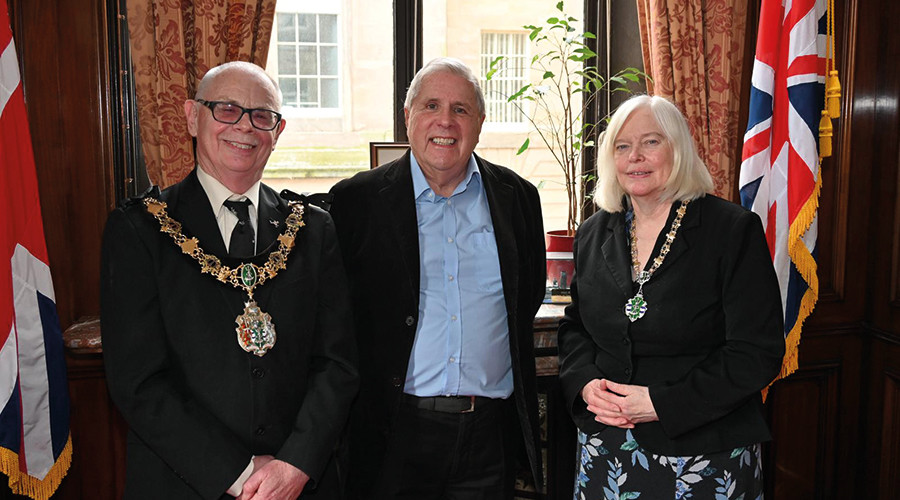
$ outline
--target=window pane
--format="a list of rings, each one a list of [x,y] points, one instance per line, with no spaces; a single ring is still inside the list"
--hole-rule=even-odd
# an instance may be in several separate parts
[[[321,56],[320,63],[320,75],[337,76],[338,74],[338,48],[334,46],[321,46],[320,51]]]
[[[294,42],[296,37],[295,16],[293,15],[282,15],[277,17],[277,41],[282,42]]]
[[[295,45],[278,45],[278,69],[280,74],[284,75],[288,74],[293,75],[297,73],[297,56],[296,54]]]
[[[321,107],[326,108],[337,108],[339,103],[338,84],[338,80],[334,78],[326,78],[321,80],[320,79],[322,93],[321,100]]]
[[[299,86],[299,101],[301,106],[314,107],[318,107],[319,98],[318,97],[318,89],[317,80],[314,78],[302,78],[298,80]]]
[[[337,43],[337,15],[330,15],[324,14],[319,16],[319,43]]]
[[[512,94],[524,84],[536,82],[544,72],[530,69],[532,55],[538,52],[523,25],[543,25],[543,21],[561,14],[554,8],[556,3],[545,0],[454,0],[452,9],[449,2],[436,2],[425,0],[423,4],[423,63],[440,56],[458,57],[471,68],[481,80],[486,94],[486,120],[482,130],[476,152],[488,160],[507,166],[538,186],[542,204],[545,230],[566,229],[567,201],[563,171],[532,127],[515,109],[505,105],[505,98]],[[492,60],[501,55],[508,57],[505,69],[495,74],[489,84],[484,78]],[[567,0],[564,5],[566,13],[580,20],[584,17],[584,0]],[[516,153],[527,137],[531,146],[521,156]],[[526,108],[525,113],[533,113],[535,109]],[[536,118],[546,120],[547,114]]]
[[[299,46],[298,50],[299,54],[299,58],[298,75],[318,75],[317,67],[316,46]]]
[[[277,190],[288,189],[297,192],[325,192],[340,179],[369,168],[369,143],[393,141],[393,0],[308,0],[298,1],[278,0],[275,19],[301,17],[297,28],[304,33],[291,41],[270,44],[267,68],[280,83],[286,99],[281,110],[287,124],[264,171],[264,182]],[[277,64],[279,53],[277,45],[289,44],[296,50],[303,49],[289,75]]]
[[[490,123],[525,123],[525,116],[515,104],[508,102],[508,98],[528,83],[525,77],[524,67],[526,66],[526,47],[524,42],[527,38],[526,33],[501,33],[483,32],[481,46],[481,75],[486,75],[490,71],[492,63],[499,57],[505,58],[506,62],[504,68],[509,68],[494,74],[490,81],[482,78],[481,83],[486,103],[486,120]]]
[[[298,40],[300,42],[307,42],[312,43],[316,42],[316,14],[297,14],[299,35]]]
[[[297,82],[295,78],[278,78],[279,85],[283,94],[284,101],[283,106],[296,106],[298,101],[297,86]]]

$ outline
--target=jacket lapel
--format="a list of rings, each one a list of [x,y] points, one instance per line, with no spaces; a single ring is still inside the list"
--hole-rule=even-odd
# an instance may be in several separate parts
[[[390,165],[385,167],[384,184],[379,193],[382,201],[381,210],[388,215],[387,225],[391,228],[399,247],[399,252],[406,274],[405,278],[408,289],[413,291],[417,309],[420,286],[419,249],[417,217],[415,207],[415,201],[412,196],[413,190],[409,151],[402,158]]]
[[[197,179],[196,171],[192,171],[182,182],[173,186],[170,190],[166,190],[167,195],[164,200],[167,204],[169,215],[182,224],[182,232],[189,237],[194,236],[200,241],[200,245],[204,252],[218,257],[227,265],[236,265],[238,261],[230,259],[227,255],[227,251],[208,197]],[[246,296],[243,291],[229,285],[220,283],[216,288],[220,293],[222,300],[216,307],[222,307],[219,311],[209,313],[216,314],[237,315],[240,310],[239,306]],[[215,278],[211,275],[203,275],[203,279],[207,279],[215,282]]]
[[[675,238],[670,247],[670,249],[663,262],[654,274],[658,274],[665,271],[670,267],[683,255],[688,251],[690,234],[694,228],[699,227],[700,223],[700,211],[703,198],[700,198],[689,203]],[[673,203],[669,219],[663,229],[663,234],[668,234],[671,228],[671,224],[674,219],[676,210],[681,206],[681,202],[677,201]]]
[[[276,193],[266,186],[261,184],[260,187],[257,227],[257,254],[268,254],[277,237],[285,228],[286,213],[282,210],[280,199]]]
[[[513,214],[516,204],[514,188],[500,179],[493,166],[476,155],[475,157],[480,171],[488,203],[497,246],[504,297],[507,312],[508,336],[514,376],[521,377],[520,370],[516,360],[520,359],[519,331],[517,306],[519,285],[518,262],[519,262],[517,240],[513,226]]]
[[[612,215],[609,219],[607,226],[607,236],[600,246],[610,273],[625,296],[631,295],[632,290],[630,248],[625,235],[624,213],[620,212]],[[583,251],[591,251],[587,249]]]
[[[515,270],[518,260],[518,252],[517,241],[513,228],[512,220],[515,203],[515,193],[513,187],[502,182],[494,171],[494,167],[476,155],[475,157],[481,174],[488,203],[498,251],[501,275],[508,315],[511,319],[516,317],[516,304],[518,285],[518,274]]]
[[[169,196],[165,200],[168,206],[168,212],[171,217],[181,223],[184,235],[196,237],[200,242],[201,247],[207,252],[220,257],[228,254],[208,198],[197,178],[196,170],[194,170],[180,183],[176,185]]]

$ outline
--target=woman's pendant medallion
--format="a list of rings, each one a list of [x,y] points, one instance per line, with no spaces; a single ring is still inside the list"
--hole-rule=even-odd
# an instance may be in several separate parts
[[[642,318],[645,314],[648,308],[648,305],[640,291],[635,296],[627,301],[624,308],[625,314],[629,319],[632,322]]]

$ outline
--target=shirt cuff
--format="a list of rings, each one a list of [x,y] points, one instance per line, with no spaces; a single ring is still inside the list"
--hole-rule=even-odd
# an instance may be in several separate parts
[[[229,495],[233,497],[237,497],[241,494],[243,486],[246,481],[251,475],[254,469],[252,458],[251,460],[242,473],[226,492]]]

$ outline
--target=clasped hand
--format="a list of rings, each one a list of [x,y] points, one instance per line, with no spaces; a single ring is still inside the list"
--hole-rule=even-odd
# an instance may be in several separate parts
[[[298,497],[309,480],[309,476],[301,470],[286,462],[274,459],[270,455],[254,457],[254,471],[244,484],[242,493],[237,500],[292,500]]]
[[[581,392],[581,396],[587,405],[587,409],[595,415],[595,420],[606,425],[629,429],[634,428],[635,424],[656,421],[658,417],[646,386],[631,385],[615,383],[606,379],[593,379],[585,385]]]

